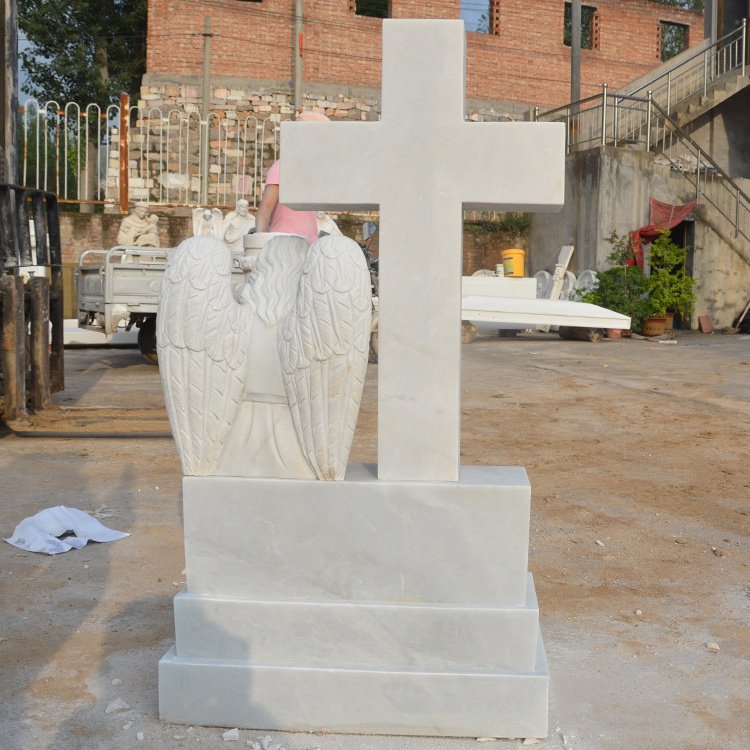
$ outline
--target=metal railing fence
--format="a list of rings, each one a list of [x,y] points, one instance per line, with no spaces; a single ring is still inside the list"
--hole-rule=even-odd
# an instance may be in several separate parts
[[[714,208],[729,224],[736,238],[742,237],[750,243],[750,198],[740,187],[680,126],[650,94],[645,98],[628,95],[608,95],[605,85],[601,94],[570,105],[556,114],[567,122],[568,152],[601,146],[621,146],[633,144],[658,153],[663,162],[689,179],[697,200],[703,200]]]
[[[649,102],[652,115],[649,121],[649,128],[651,149],[661,155],[662,160],[691,180],[695,191],[695,200],[709,204],[733,229],[735,239],[741,238],[750,243],[750,198],[732,178],[669,116],[667,112],[654,102]]]
[[[653,98],[669,115],[674,107],[698,93],[705,95],[713,83],[731,73],[745,74],[747,59],[747,19],[743,19],[742,25],[716,42],[680,61],[678,65],[647,81],[627,93],[632,96],[643,95],[650,90]]]
[[[677,105],[695,96],[706,95],[710,89],[733,75],[745,76],[747,53],[747,24],[745,19],[741,27],[704,49],[682,60],[674,67],[646,82],[627,94],[609,93],[607,84],[602,84],[602,93],[544,112],[535,107],[533,115],[535,121],[561,121],[566,123],[568,153],[610,143],[617,145],[628,143],[641,144],[648,149],[650,143],[649,130],[652,115],[646,102],[651,101],[669,115]]]
[[[156,206],[201,206],[201,195],[208,195],[208,206],[233,207],[238,199],[243,198],[256,208],[266,171],[278,156],[280,121],[270,118],[221,116],[213,112],[205,122],[197,110],[129,107],[128,97],[122,97],[119,105],[112,104],[103,111],[97,104],[83,108],[76,103],[40,102],[29,98],[19,113],[20,166],[19,181],[23,186],[52,191],[64,202],[118,205],[126,213],[128,204],[141,199]],[[202,159],[205,148],[208,152],[208,160]]]

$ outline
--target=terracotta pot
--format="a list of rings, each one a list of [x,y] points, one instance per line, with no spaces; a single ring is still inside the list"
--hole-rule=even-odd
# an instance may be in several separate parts
[[[643,335],[649,337],[655,337],[664,334],[666,325],[666,317],[661,317],[651,316],[643,323]]]
[[[607,337],[611,339],[618,339],[622,337],[623,333],[622,329],[612,328],[607,329]]]
[[[675,312],[666,312],[666,321],[665,330],[671,330],[674,328],[674,324]]]

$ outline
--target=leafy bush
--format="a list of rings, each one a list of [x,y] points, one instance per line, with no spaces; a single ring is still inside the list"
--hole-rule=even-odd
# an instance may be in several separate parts
[[[627,265],[628,261],[635,259],[629,235],[620,236],[613,232],[606,240],[613,248],[607,259],[611,268],[597,272],[598,286],[580,297],[581,301],[592,303],[629,316],[634,330],[640,330],[644,321],[651,316],[663,317],[667,311],[679,313],[683,318],[690,313],[696,299],[693,292],[694,280],[685,273],[685,265],[687,250],[674,242],[669,231],[664,231],[652,242],[650,252],[651,272],[648,277],[638,265]]]
[[[686,262],[687,250],[673,241],[669,231],[664,231],[651,243],[650,254],[651,273],[649,278],[650,284],[650,298],[654,312],[651,314],[662,316],[668,311],[678,313],[684,318],[691,312],[696,299],[694,292],[694,279],[687,275],[685,266]]]
[[[522,235],[526,235],[530,226],[531,220],[531,215],[523,212],[519,213],[508,212],[503,214],[502,218],[498,220],[490,220],[470,221],[464,222],[464,230],[471,234],[496,234],[506,232]]]
[[[598,285],[595,289],[582,295],[581,301],[598,305],[630,317],[632,328],[637,330],[641,328],[643,321],[651,315],[651,306],[648,297],[650,289],[649,280],[641,268],[636,265],[627,265],[628,260],[634,257],[629,236],[618,236],[615,231],[606,240],[613,248],[606,261],[611,265],[609,269],[597,272]]]

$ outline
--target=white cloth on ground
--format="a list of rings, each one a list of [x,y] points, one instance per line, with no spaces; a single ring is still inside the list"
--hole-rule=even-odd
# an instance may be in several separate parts
[[[105,542],[112,541],[129,536],[129,534],[107,528],[96,519],[83,511],[65,506],[58,506],[53,508],[49,508],[23,520],[16,528],[12,536],[4,540],[19,548],[52,555],[84,547],[88,541]],[[72,531],[74,535],[61,538],[57,538]]]

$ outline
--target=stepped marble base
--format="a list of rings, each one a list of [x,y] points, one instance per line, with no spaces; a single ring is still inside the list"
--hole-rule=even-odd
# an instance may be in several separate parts
[[[187,588],[175,598],[176,645],[159,663],[160,716],[170,722],[263,729],[444,736],[546,737],[549,675],[538,625],[538,607],[531,576],[526,572],[530,490],[523,468],[462,467],[458,483],[377,481],[374,466],[350,465],[345,483],[187,476],[184,481],[184,504]]]

